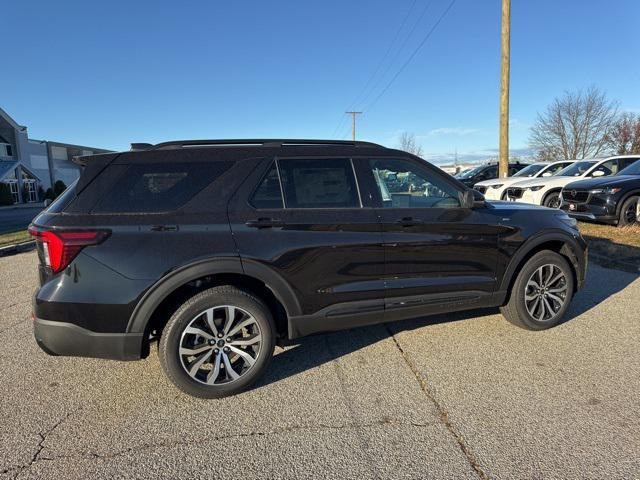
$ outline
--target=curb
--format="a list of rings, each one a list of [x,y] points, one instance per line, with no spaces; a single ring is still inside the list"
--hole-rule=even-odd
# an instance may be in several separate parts
[[[19,243],[0,247],[0,257],[2,257],[24,252],[32,250],[35,246],[35,240],[29,240],[24,242]]]

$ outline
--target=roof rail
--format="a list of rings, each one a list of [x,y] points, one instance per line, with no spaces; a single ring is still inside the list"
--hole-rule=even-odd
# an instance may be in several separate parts
[[[221,139],[217,140],[179,140],[160,143],[153,145],[146,143],[131,143],[131,150],[156,150],[177,149],[186,147],[227,146],[249,146],[280,147],[286,145],[292,146],[307,145],[334,145],[353,146],[382,147],[381,145],[370,142],[358,141],[328,140],[281,139]]]

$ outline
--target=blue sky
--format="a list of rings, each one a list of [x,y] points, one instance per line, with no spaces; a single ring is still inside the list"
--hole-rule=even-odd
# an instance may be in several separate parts
[[[358,137],[396,147],[400,131],[415,132],[428,158],[443,162],[457,150],[461,159],[487,158],[497,146],[500,21],[500,0],[457,0],[425,45],[380,98],[371,105],[448,6],[451,0],[287,1],[233,2],[211,1],[22,1],[3,2],[3,68],[0,77],[0,105],[18,122],[28,126],[31,137],[123,150],[133,141],[155,142],[180,138],[245,138],[250,137],[339,138],[350,135],[346,117],[336,132],[347,107],[366,111],[358,120]],[[564,90],[599,86],[624,109],[640,113],[640,0],[512,0],[511,148],[517,151],[527,147],[528,129],[538,112]],[[353,105],[398,33],[398,39],[361,101]]]

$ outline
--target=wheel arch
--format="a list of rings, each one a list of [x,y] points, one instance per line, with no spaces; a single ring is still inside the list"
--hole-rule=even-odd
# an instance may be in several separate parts
[[[173,303],[179,302],[196,293],[199,287],[198,283],[207,278],[207,287],[222,284],[231,284],[251,291],[267,303],[276,318],[279,309],[281,314],[276,322],[284,322],[286,325],[279,325],[279,330],[287,328],[286,321],[291,316],[301,314],[299,302],[292,288],[281,276],[267,267],[255,262],[242,261],[236,257],[221,259],[210,259],[194,262],[169,272],[149,288],[141,298],[130,317],[127,329],[127,333],[145,333],[144,341],[147,345],[142,346],[142,356],[148,355],[148,338],[152,331],[151,327],[158,321],[155,317],[163,306],[171,308]],[[165,322],[169,318],[159,319]]]
[[[582,283],[581,279],[583,275],[582,268],[577,254],[582,250],[576,239],[565,233],[558,231],[541,234],[527,240],[516,252],[511,259],[502,278],[500,286],[500,291],[505,293],[505,302],[509,296],[518,274],[524,265],[532,256],[541,251],[546,250],[551,250],[565,257],[569,263],[573,273],[575,289],[577,291],[580,287]]]
[[[541,205],[544,206],[548,197],[552,194],[556,193],[560,194],[562,191],[562,187],[552,187],[552,188],[545,192],[542,197],[541,201]]]
[[[623,204],[631,197],[636,196],[640,196],[640,188],[636,188],[624,194],[624,196],[617,202],[616,209],[616,217],[620,218],[620,214],[621,214]]]

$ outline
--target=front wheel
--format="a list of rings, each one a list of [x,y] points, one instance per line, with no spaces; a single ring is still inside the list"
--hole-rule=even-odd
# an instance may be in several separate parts
[[[502,315],[512,323],[523,328],[531,330],[540,330],[550,328],[560,323],[568,307],[574,292],[574,281],[572,269],[564,257],[554,252],[546,250],[533,255],[525,264],[519,273],[511,291],[508,303],[501,308]]]
[[[624,226],[633,224],[638,222],[638,205],[640,201],[640,196],[632,196],[625,201],[621,207],[620,216],[618,224],[620,226]]]
[[[275,343],[275,328],[271,313],[263,302],[249,293],[231,286],[219,286],[199,293],[188,300],[173,314],[162,334],[159,347],[159,359],[164,371],[173,384],[189,395],[204,398],[217,398],[235,394],[245,389],[258,379],[267,367],[273,354]]]
[[[552,192],[546,196],[543,202],[544,207],[555,208],[560,208],[561,203],[560,200],[560,193],[558,192]]]

